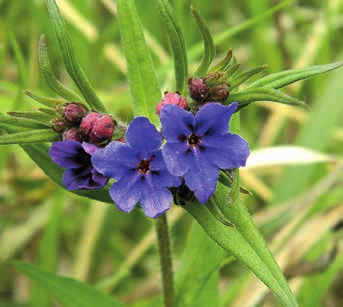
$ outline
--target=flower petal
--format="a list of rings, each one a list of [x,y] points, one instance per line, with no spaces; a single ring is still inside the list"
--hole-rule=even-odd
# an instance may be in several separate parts
[[[144,182],[139,179],[142,176],[137,173],[132,174],[127,174],[122,178],[118,181],[113,184],[110,190],[110,195],[113,200],[118,208],[124,212],[130,212],[134,207],[138,201],[143,190],[145,185],[146,186],[145,182]]]
[[[143,210],[146,215],[151,218],[156,218],[165,212],[170,209],[173,197],[170,191],[165,188],[160,186],[160,182],[154,180],[153,176],[146,176],[147,180],[147,184],[146,187],[141,195],[140,203]]]
[[[98,189],[103,187],[104,186],[100,184],[92,179],[91,168],[92,167],[85,167],[83,168],[72,169],[68,169],[64,172],[63,176],[62,181],[65,186],[67,190],[71,190],[86,189],[86,190],[93,189]]]
[[[195,149],[192,161],[192,165],[190,165],[188,172],[184,175],[185,182],[189,189],[194,192],[194,194],[198,200],[202,203],[206,203],[215,191],[216,187],[217,180],[219,175],[219,171],[218,167],[205,157],[201,151]]]
[[[192,153],[186,154],[186,152],[190,147],[185,143],[173,143],[167,142],[162,149],[162,154],[168,170],[171,174],[177,176],[181,176],[185,174],[188,170],[190,168],[190,164],[189,160],[191,159]]]
[[[187,137],[191,134],[190,125],[194,126],[195,121],[192,113],[185,110],[176,105],[167,105],[161,110],[161,114],[160,118],[163,130],[163,134],[165,139],[169,142],[179,142],[178,137],[183,135]]]
[[[104,149],[100,149],[96,151],[93,155],[91,160],[94,168],[99,172],[104,175],[118,180],[131,169],[135,169],[136,166],[140,159],[137,156],[127,144],[120,142],[113,141],[107,145]]]
[[[156,127],[145,117],[136,117],[130,124],[126,133],[126,140],[130,147],[135,150],[136,153],[141,153],[143,156],[149,152],[156,150],[160,147],[162,142],[162,138],[161,134],[157,131]],[[143,159],[147,157],[139,157]]]
[[[225,106],[219,103],[208,103],[199,109],[195,116],[195,132],[202,136],[207,134],[211,135],[228,133],[229,127],[229,122],[231,117],[235,111],[237,107],[238,103],[233,103],[228,106]]]
[[[222,136],[218,136],[214,142],[213,138],[203,141],[207,146],[203,152],[207,160],[213,161],[213,163],[222,169],[236,168],[244,166],[248,157],[250,153],[249,144],[242,138],[236,134],[229,134]]]
[[[53,161],[57,164],[62,167],[69,168],[77,168],[90,165],[91,164],[90,160],[91,156],[87,154],[80,143],[74,140],[67,140],[60,142],[54,142],[50,148],[49,153]]]

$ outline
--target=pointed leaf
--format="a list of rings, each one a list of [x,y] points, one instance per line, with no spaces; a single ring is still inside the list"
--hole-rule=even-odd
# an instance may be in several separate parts
[[[54,109],[57,105],[61,105],[68,101],[63,101],[59,99],[55,99],[49,98],[41,97],[32,93],[33,92],[25,91],[25,95],[29,96],[29,97],[37,102],[42,104],[47,107]]]
[[[254,76],[267,68],[267,65],[263,65],[256,67],[247,71],[245,71],[237,75],[234,79],[230,80],[230,91],[239,86]]]
[[[10,260],[9,263],[15,268],[30,278],[38,283],[53,295],[56,296],[63,306],[69,307],[92,307],[97,306],[120,307],[124,306],[118,301],[94,287],[68,277],[60,276],[47,272],[42,271],[36,267],[17,260]]]
[[[174,67],[176,83],[176,90],[182,93],[184,92],[186,81],[188,75],[187,70],[187,57],[185,44],[183,35],[180,26],[177,21],[174,11],[168,0],[156,0],[156,3],[159,10],[162,22],[163,23],[172,48],[174,61]]]
[[[158,118],[155,112],[155,106],[161,99],[161,95],[156,74],[153,65],[151,57],[145,41],[137,11],[133,0],[119,0],[117,3],[119,22],[121,37],[124,47],[128,70],[128,77],[130,90],[133,102],[134,111],[135,115],[144,115],[149,117],[152,121],[157,122]]]
[[[245,89],[238,92],[231,93],[226,103],[229,104],[232,102],[238,102],[238,107],[236,112],[247,106],[251,103],[259,101],[271,101],[294,106],[299,106],[308,110],[308,106],[302,101],[288,95],[278,90],[270,88],[248,88],[250,89]]]
[[[55,31],[62,55],[63,60],[66,68],[69,74],[82,94],[89,105],[96,110],[100,112],[104,112],[106,111],[105,107],[97,96],[88,79],[83,70],[79,64],[72,45],[72,41],[70,37],[55,1],[56,0],[47,0],[47,4],[48,10],[50,16],[51,22]]]
[[[0,137],[0,145],[9,144],[23,144],[34,143],[49,142],[58,141],[59,137],[57,133],[50,129],[36,129],[38,130],[33,130],[15,133],[2,135]]]
[[[43,129],[49,127],[49,129],[51,125],[34,120],[25,118],[18,118],[10,116],[6,116],[5,114],[0,113],[0,122],[3,123],[10,125],[27,128],[36,129]]]
[[[318,65],[305,68],[296,69],[288,70],[273,74],[267,76],[256,81],[248,86],[248,88],[265,87],[269,87],[277,89],[288,85],[303,79],[309,78],[313,76],[327,72],[343,66],[343,61],[324,65]]]
[[[211,34],[207,25],[204,20],[194,7],[191,8],[192,14],[201,33],[204,44],[204,51],[202,59],[200,64],[196,71],[194,72],[194,76],[200,76],[200,77],[206,74],[215,56],[215,48]]]
[[[230,64],[232,57],[232,49],[229,49],[227,53],[223,59],[213,67],[211,68],[209,72],[223,72],[227,70]]]
[[[284,305],[292,307],[297,306],[289,297],[287,293],[281,288],[270,270],[260,258],[252,247],[248,244],[243,236],[238,232],[236,228],[226,226],[221,223],[211,215],[206,206],[205,206],[195,201],[184,206],[184,207],[197,221],[209,236],[213,240],[226,251],[230,253],[249,268],[260,280],[266,284],[277,297],[282,301]]]
[[[82,99],[75,93],[71,90],[67,88],[57,79],[52,71],[49,60],[47,52],[46,40],[44,35],[41,35],[39,42],[39,62],[40,70],[42,74],[45,81],[50,89],[59,95],[67,100],[72,101],[81,101]]]
[[[12,111],[14,112],[7,112],[7,114],[14,117],[31,119],[43,122],[48,124],[52,119],[53,117],[50,115],[44,114],[46,113],[31,111],[26,111],[18,112]]]
[[[54,163],[50,157],[49,152],[49,145],[45,143],[40,144],[26,144],[21,146],[24,150],[37,165],[42,169],[45,174],[49,177],[57,184],[64,189],[65,188],[62,182],[62,177],[64,170]],[[72,193],[100,201],[113,204],[113,201],[109,195],[108,187],[98,190],[81,190],[77,190],[71,191]]]

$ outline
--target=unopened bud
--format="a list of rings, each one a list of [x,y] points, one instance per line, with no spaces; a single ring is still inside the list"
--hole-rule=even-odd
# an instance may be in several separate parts
[[[163,107],[168,104],[172,104],[177,105],[182,108],[186,110],[189,110],[189,107],[186,99],[178,93],[173,93],[165,92],[163,100],[162,100],[157,104],[156,108],[156,112],[159,116]]]
[[[80,142],[85,141],[87,137],[85,133],[83,133],[80,129],[76,127],[72,127],[72,128],[67,130],[63,132],[63,140],[74,140]]]
[[[193,99],[200,102],[205,101],[207,95],[209,91],[209,89],[207,85],[204,80],[196,77],[194,78],[192,78],[192,77],[188,79],[188,88],[190,96]]]
[[[209,99],[214,102],[225,102],[229,95],[229,91],[227,87],[228,86],[222,85],[224,86],[217,86],[212,89],[211,90],[211,94],[209,95]]]
[[[87,135],[90,143],[99,144],[111,140],[116,122],[109,115],[92,112],[82,119],[80,126],[80,130]]]
[[[73,102],[66,105],[63,116],[66,121],[69,122],[74,122],[76,123],[81,122],[82,118],[84,118],[88,112],[88,109],[82,104]]]

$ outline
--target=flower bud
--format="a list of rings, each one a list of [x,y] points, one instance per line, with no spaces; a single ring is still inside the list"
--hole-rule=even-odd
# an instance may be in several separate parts
[[[67,122],[74,122],[76,123],[81,122],[82,118],[85,117],[88,112],[88,109],[82,104],[73,102],[68,104],[65,107],[63,117]]]
[[[88,136],[89,142],[96,144],[102,143],[111,140],[114,130],[116,122],[109,115],[92,112],[82,119],[80,126],[80,130]]]
[[[71,127],[71,124],[66,122],[62,119],[58,118],[54,118],[51,122],[53,130],[60,133],[63,132]]]
[[[209,98],[211,101],[218,102],[225,102],[229,95],[228,87],[224,85],[220,86],[217,86],[211,89],[211,95],[210,93]]]
[[[192,78],[192,77],[188,79],[188,88],[190,96],[193,99],[200,102],[206,101],[206,96],[208,95],[209,89],[205,81],[202,79],[196,77],[194,78]]]
[[[180,107],[186,110],[189,110],[189,107],[186,99],[177,92],[173,93],[166,92],[165,91],[163,100],[162,100],[157,104],[156,108],[156,112],[159,116],[161,111],[161,110],[165,105],[170,104],[178,105]]]
[[[83,133],[80,129],[76,127],[72,127],[72,128],[67,130],[63,132],[63,140],[74,140],[80,142],[85,141],[87,137],[85,133]]]

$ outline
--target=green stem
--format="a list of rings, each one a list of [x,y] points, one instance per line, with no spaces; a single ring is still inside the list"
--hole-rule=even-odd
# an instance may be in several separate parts
[[[168,227],[166,214],[164,214],[158,218],[155,225],[156,229],[160,258],[163,288],[164,303],[165,307],[172,307],[174,299],[174,292],[173,273],[171,257],[170,241],[169,238]]]

